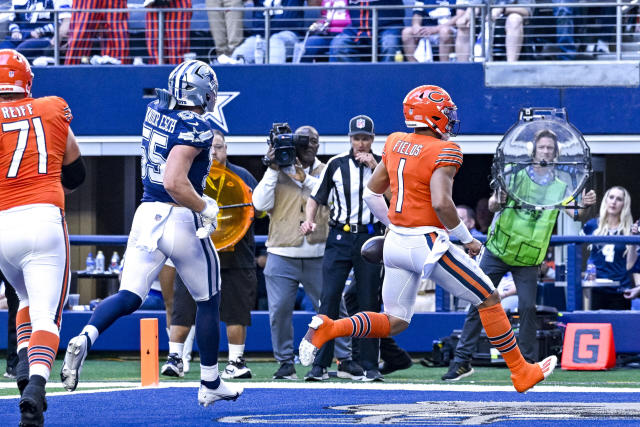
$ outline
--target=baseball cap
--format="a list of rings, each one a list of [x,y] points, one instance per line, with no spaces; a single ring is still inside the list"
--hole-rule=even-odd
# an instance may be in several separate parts
[[[349,123],[349,136],[360,134],[374,135],[374,125],[373,120],[369,117],[365,115],[359,115],[352,118]]]

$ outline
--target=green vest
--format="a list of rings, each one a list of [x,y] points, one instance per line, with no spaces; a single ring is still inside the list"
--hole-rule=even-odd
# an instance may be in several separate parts
[[[544,260],[554,226],[559,213],[559,209],[549,209],[543,210],[514,208],[516,205],[515,201],[509,198],[505,207],[494,220],[491,227],[486,245],[490,251],[508,265],[517,266],[532,266],[539,265]],[[563,196],[566,190],[566,184],[555,178],[550,184],[542,186],[532,181],[523,168],[516,176],[514,180],[517,196],[533,204],[537,202],[543,204],[545,199],[558,200]]]

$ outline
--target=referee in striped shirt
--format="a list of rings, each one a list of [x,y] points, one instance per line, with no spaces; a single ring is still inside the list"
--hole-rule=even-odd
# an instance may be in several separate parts
[[[362,244],[372,236],[383,234],[384,226],[377,221],[362,198],[364,189],[381,157],[371,152],[371,147],[374,137],[374,123],[370,117],[360,114],[349,121],[349,132],[351,149],[330,159],[310,197],[307,202],[306,211],[306,220],[300,227],[302,234],[309,234],[315,227],[315,215],[319,205],[327,205],[332,201],[329,225],[330,229],[323,261],[323,285],[320,312],[333,319],[338,319],[340,302],[347,278],[351,269],[354,269],[356,291],[359,310],[379,312],[380,308],[379,294],[382,283],[381,266],[367,263],[361,256],[360,251]],[[384,380],[378,369],[379,340],[365,339],[360,342],[360,364],[366,372],[365,381],[379,381]],[[333,341],[329,341],[321,349],[316,357],[313,368],[306,378],[321,380],[331,363],[334,350]]]

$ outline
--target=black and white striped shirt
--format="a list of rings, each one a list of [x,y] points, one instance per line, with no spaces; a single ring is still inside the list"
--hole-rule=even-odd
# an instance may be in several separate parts
[[[320,176],[320,180],[310,195],[318,204],[327,205],[332,200],[330,216],[331,221],[342,224],[351,224],[366,225],[378,222],[370,211],[363,199],[363,192],[374,171],[367,166],[356,161],[352,150],[333,156],[328,162],[326,167]],[[377,162],[381,162],[381,156],[372,153]]]

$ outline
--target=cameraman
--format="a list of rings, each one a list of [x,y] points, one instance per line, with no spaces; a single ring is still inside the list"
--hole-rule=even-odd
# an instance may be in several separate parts
[[[310,126],[301,126],[294,134],[308,136],[308,144],[294,144],[296,156],[292,167],[281,163],[282,168],[277,164],[284,156],[276,156],[276,147],[271,143],[265,161],[270,165],[253,192],[253,203],[256,210],[269,212],[270,220],[268,239],[266,243],[268,255],[264,271],[268,301],[272,343],[275,359],[281,364],[273,379],[297,379],[294,363],[292,316],[299,283],[301,283],[318,311],[322,286],[322,262],[328,231],[328,208],[323,208],[317,213],[323,224],[307,236],[301,235],[296,231],[305,218],[307,199],[326,165],[315,158],[319,145],[319,136],[317,130]],[[346,346],[347,340],[338,343],[337,354],[338,359],[350,359],[350,353]],[[272,142],[274,135],[287,136],[288,125],[275,125],[272,134]],[[290,173],[285,173],[282,169],[286,169]]]
[[[318,185],[308,200],[306,208],[306,219],[300,227],[301,234],[310,235],[327,226],[327,217],[319,214],[325,211],[329,201],[333,200],[329,233],[323,267],[323,288],[320,314],[324,314],[333,319],[337,319],[339,314],[339,306],[346,280],[352,267],[355,275],[358,310],[380,312],[380,290],[382,285],[381,266],[368,263],[361,257],[360,250],[364,242],[374,235],[382,235],[384,227],[373,215],[363,200],[362,195],[381,157],[371,152],[371,148],[374,138],[374,123],[370,117],[360,114],[349,121],[349,131],[351,150],[330,159]],[[383,377],[378,369],[378,358],[380,341],[376,339],[364,339],[359,342],[360,356],[359,360],[366,373],[365,381],[382,381]],[[313,367],[309,374],[312,378],[319,378],[330,365],[333,352],[333,344],[330,340],[320,350],[315,358]]]

